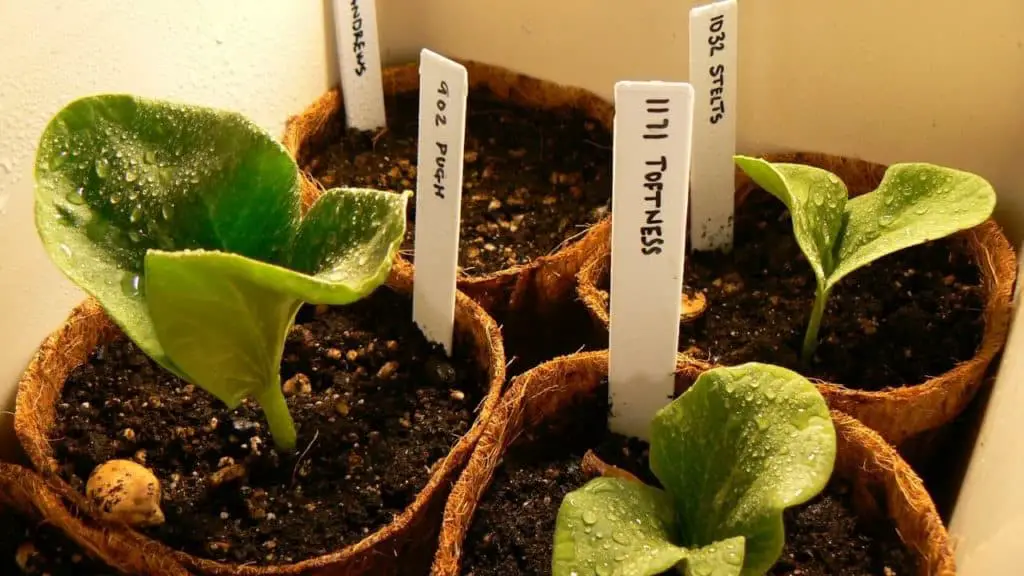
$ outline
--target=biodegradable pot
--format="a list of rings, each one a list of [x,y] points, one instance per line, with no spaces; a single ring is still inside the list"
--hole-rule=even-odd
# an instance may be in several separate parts
[[[572,415],[562,413],[576,400],[594,393],[607,377],[608,351],[596,351],[560,357],[526,372],[514,381],[484,431],[470,460],[455,486],[445,508],[439,547],[433,563],[432,576],[457,576],[460,572],[464,540],[477,508],[508,448],[520,435],[544,422]],[[878,435],[850,416],[833,410],[832,415],[837,434],[837,455],[833,474],[849,482],[857,515],[869,518],[886,517],[891,521],[911,554],[916,558],[920,575],[955,575],[954,557],[948,535],[921,480],[892,447]],[[703,366],[681,357],[677,361],[676,392],[684,391],[704,370]]]
[[[0,463],[0,510],[8,507],[21,516],[57,529],[84,552],[114,568],[128,574],[140,569],[147,574],[158,574],[170,576],[189,576],[188,572],[178,563],[165,555],[154,554],[156,547],[133,534],[116,531],[106,531],[87,518],[80,518],[67,511],[67,494],[62,492],[63,487],[47,484],[42,477],[30,470],[14,464]],[[112,550],[138,549],[138,560],[128,561]]]
[[[574,299],[575,275],[587,259],[609,240],[610,220],[606,217],[572,242],[567,243],[554,253],[534,259],[529,263],[482,275],[464,275],[460,269],[457,287],[475,300],[489,313],[503,322],[509,312],[552,311]],[[460,61],[468,70],[469,87],[486,89],[500,99],[516,105],[542,110],[573,109],[579,110],[610,131],[614,114],[613,104],[579,88],[564,86],[530,77],[497,66],[471,61]],[[341,91],[336,88],[327,92],[300,114],[288,120],[282,142],[303,169],[310,159],[331,136],[332,126],[343,124],[343,104]],[[418,62],[384,69],[382,82],[387,96],[419,91]],[[304,205],[309,205],[319,194],[319,185],[304,173],[302,196]]]
[[[138,573],[167,574],[153,567],[180,565],[195,573],[225,575],[400,574],[399,556],[406,560],[413,550],[430,555],[441,509],[449,489],[467,460],[493,410],[497,406],[505,376],[505,356],[499,329],[492,319],[467,296],[458,292],[455,319],[457,336],[472,341],[476,353],[475,362],[487,376],[485,395],[471,429],[454,444],[445,458],[435,465],[428,481],[412,503],[388,524],[348,547],[319,557],[305,559],[297,563],[261,566],[230,564],[197,557],[171,548],[123,525],[103,523],[104,538],[98,545],[98,552],[111,563],[129,567]],[[66,378],[78,366],[84,363],[96,347],[123,336],[96,301],[90,298],[74,309],[63,325],[46,339],[30,363],[19,384],[15,417],[15,430],[34,467],[52,484],[51,501],[59,494],[64,501],[55,501],[47,513],[47,520],[75,529],[76,517],[99,518],[92,509],[92,503],[72,488],[59,474],[61,464],[56,460],[51,442],[56,416],[56,410]],[[397,262],[384,288],[411,295],[412,275],[408,266]]]
[[[860,390],[847,387],[840,383],[817,381],[819,389],[827,399],[831,408],[850,414],[894,444],[900,444],[909,438],[948,423],[966,408],[981,385],[986,371],[1005,343],[1011,315],[1011,299],[1016,273],[1016,255],[1000,226],[991,218],[981,224],[953,235],[962,241],[967,252],[978,265],[985,302],[983,314],[984,330],[980,345],[971,359],[916,385]],[[846,183],[851,197],[873,191],[881,181],[887,166],[854,159],[813,153],[765,154],[767,161],[796,163],[814,166],[831,171]],[[599,253],[588,260],[578,275],[577,292],[598,329],[607,335],[609,320],[609,292],[600,288],[610,274],[610,242],[606,242]],[[742,203],[757,186],[737,168],[736,203]],[[700,359],[689,359],[706,369],[713,366]]]

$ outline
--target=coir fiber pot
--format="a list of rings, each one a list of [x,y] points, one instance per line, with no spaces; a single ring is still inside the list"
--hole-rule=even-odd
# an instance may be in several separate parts
[[[608,364],[607,351],[596,351],[561,357],[539,366],[516,378],[485,430],[467,466],[455,486],[446,506],[439,548],[433,564],[432,576],[455,576],[461,574],[462,560],[467,553],[465,542],[475,514],[510,446],[518,439],[551,422],[571,420],[579,415],[572,410],[579,401],[605,388]],[[954,558],[948,535],[922,482],[891,445],[858,421],[838,411],[831,411],[837,437],[837,454],[832,476],[849,484],[854,508],[858,518],[890,523],[915,561],[920,575],[947,575],[955,574]],[[676,392],[684,391],[703,370],[702,366],[682,357],[677,361]]]
[[[972,356],[942,373],[930,374],[920,383],[899,385],[889,382],[871,382],[871,389],[856,389],[841,382],[831,382],[815,379],[832,408],[845,412],[879,433],[888,441],[899,445],[909,438],[944,425],[963,411],[976,393],[988,368],[1005,343],[1010,319],[1011,299],[1016,273],[1016,255],[999,225],[991,218],[978,226],[952,235],[949,239],[973,263],[980,281],[980,294],[983,304],[980,316],[983,327],[979,343]],[[882,180],[886,166],[855,159],[812,153],[765,154],[765,160],[810,165],[833,172],[847,185],[851,197],[874,190]],[[586,263],[578,276],[577,293],[599,330],[606,336],[609,322],[609,293],[606,288],[610,271],[610,244],[606,242],[601,251]],[[736,202],[739,207],[756,188],[755,184],[737,168]],[[705,358],[689,358],[699,365],[709,369],[713,365]],[[707,302],[708,310],[715,306],[714,302]],[[823,325],[830,323],[827,313]]]
[[[58,537],[77,551],[89,557],[80,559],[79,564],[91,563],[94,569],[100,569],[97,564],[101,562],[106,565],[126,573],[141,569],[148,573],[172,576],[189,576],[188,572],[180,565],[168,558],[153,554],[153,546],[130,534],[106,531],[88,518],[81,518],[67,512],[70,503],[60,492],[60,488],[46,483],[43,478],[30,470],[14,464],[0,462],[0,514],[14,514],[17,520],[36,527],[59,531]],[[112,550],[134,548],[139,550],[139,563],[125,562]],[[2,558],[0,566],[7,566],[6,561],[15,559]],[[12,547],[19,543],[4,542]],[[72,551],[65,551],[66,556]]]
[[[574,300],[575,275],[588,257],[607,241],[610,223],[605,215],[584,230],[575,233],[552,252],[533,259],[528,262],[485,274],[459,273],[458,288],[478,302],[502,324],[516,319],[512,313],[553,311]],[[610,134],[614,112],[612,104],[587,91],[534,78],[496,66],[472,61],[461,61],[467,69],[470,91],[485,91],[499,102],[539,111],[579,113]],[[341,139],[344,128],[343,100],[340,90],[336,88],[323,95],[303,112],[288,121],[282,142],[293,155],[305,173],[303,193],[307,203],[317,195],[318,184],[310,176],[310,163],[330,141]],[[418,93],[419,88],[418,64],[412,63],[384,69],[383,82],[386,99]],[[336,185],[348,184],[345,173],[340,173]],[[610,201],[610,155],[608,161],[608,201]],[[404,187],[414,188],[415,177],[410,176]],[[555,174],[547,188],[555,190]],[[474,192],[467,187],[463,193],[467,196]],[[467,138],[473,138],[472,131],[467,130]],[[578,146],[587,147],[588,143],[580,141]],[[475,113],[471,105],[468,114]]]
[[[355,543],[322,556],[307,558],[291,563],[256,565],[221,562],[176,550],[129,527],[111,522],[100,523],[92,503],[60,476],[63,463],[56,459],[54,433],[61,393],[69,374],[87,361],[96,348],[124,337],[94,299],[88,299],[74,309],[64,324],[43,342],[20,381],[15,418],[15,430],[34,467],[52,484],[53,493],[47,496],[54,503],[45,514],[47,521],[74,529],[78,520],[102,527],[104,536],[99,542],[97,552],[110,563],[144,574],[166,574],[164,566],[182,566],[195,573],[229,575],[344,574],[395,574],[407,569],[398,563],[421,553],[428,563],[436,537],[441,509],[449,489],[472,452],[484,425],[497,405],[505,376],[505,358],[500,333],[494,321],[468,297],[458,292],[455,318],[457,350],[460,341],[466,343],[479,373],[486,374],[486,381],[479,382],[481,399],[468,432],[456,440],[445,457],[435,462],[424,487],[418,492],[413,502],[387,524]],[[411,269],[397,262],[385,286],[379,287],[409,298],[412,288]]]

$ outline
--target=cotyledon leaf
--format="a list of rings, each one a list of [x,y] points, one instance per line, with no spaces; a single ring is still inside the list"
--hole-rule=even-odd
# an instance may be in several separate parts
[[[741,535],[745,540],[742,575],[762,575],[777,560],[784,542],[783,509],[806,502],[822,490],[830,478],[835,458],[835,432],[826,403],[813,384],[795,372],[772,365],[749,363],[734,367],[718,368],[703,373],[689,390],[657,413],[651,427],[650,467],[673,500],[680,522],[679,545],[700,549]]]
[[[782,201],[790,211],[795,237],[820,282],[829,276],[834,268],[833,253],[837,236],[843,224],[843,215],[846,207],[848,194],[845,184],[832,173],[812,166],[782,163],[771,163],[761,159],[737,155],[735,162],[756,184]]]
[[[113,320],[151,357],[183,377],[164,352],[149,318],[143,295],[144,256],[149,249],[169,251],[191,249],[221,250],[272,263],[283,263],[296,231],[299,216],[298,173],[296,165],[282,146],[258,127],[237,113],[124,95],[116,94],[85,97],[68,104],[47,124],[38,147],[35,166],[35,209],[37,230],[50,257],[69,278],[101,303]]]
[[[981,177],[970,173],[926,163],[903,163],[893,165],[888,168],[879,186],[875,191],[852,199],[847,206],[847,222],[837,243],[836,266],[828,278],[829,289],[846,275],[872,261],[905,248],[943,237],[981,224],[992,214],[996,203],[996,194],[991,184]]]
[[[658,574],[671,568],[686,556],[687,551],[673,543],[677,522],[670,497],[662,490],[633,481],[599,476],[567,495],[561,505],[557,515],[552,564],[552,576],[648,576]]]

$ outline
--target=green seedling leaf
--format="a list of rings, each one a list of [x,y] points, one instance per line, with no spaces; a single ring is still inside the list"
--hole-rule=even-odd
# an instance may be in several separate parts
[[[786,204],[792,217],[794,233],[817,278],[816,298],[804,344],[804,359],[809,362],[817,343],[817,334],[830,291],[847,274],[886,255],[981,224],[992,214],[996,201],[995,191],[987,181],[977,175],[926,163],[903,163],[889,166],[877,190],[847,201],[847,188],[834,174],[819,168],[799,164],[777,163],[738,155],[735,162],[757,184]]]
[[[36,159],[36,225],[47,252],[65,274],[102,304],[110,316],[146,353],[170,371],[202,387],[232,407],[250,394],[263,406],[276,441],[285,449],[294,444],[294,429],[280,390],[278,374],[284,339],[302,302],[345,304],[360,299],[384,282],[404,232],[407,195],[355,189],[326,191],[303,220],[300,215],[298,167],[284,149],[266,133],[236,113],[122,95],[104,95],[75,100],[55,116],[43,133]]]
[[[615,478],[599,477],[569,495],[563,500],[557,516],[553,554],[553,575],[558,576],[577,574],[630,576],[641,576],[660,573],[671,568],[687,555],[687,550],[672,543],[678,525],[671,498],[662,490],[637,482]]]
[[[794,371],[770,365],[750,363],[735,367],[719,368],[703,373],[687,392],[657,413],[651,426],[651,469],[673,497],[682,529],[681,542],[689,546],[706,546],[737,536],[745,537],[744,575],[763,574],[776,561],[784,543],[783,509],[806,502],[824,488],[834,465],[836,436],[827,405],[815,386]]]
[[[736,367],[716,369],[703,373],[689,390],[659,412],[652,423],[650,465],[665,490],[622,479],[598,478],[565,497],[556,524],[553,570],[555,576],[590,574],[622,576],[654,576],[674,566],[683,574],[698,576],[751,576],[763,574],[776,562],[784,544],[783,512],[786,508],[807,502],[826,486],[835,461],[836,435],[825,400],[811,383],[795,372],[770,365],[750,363]]]

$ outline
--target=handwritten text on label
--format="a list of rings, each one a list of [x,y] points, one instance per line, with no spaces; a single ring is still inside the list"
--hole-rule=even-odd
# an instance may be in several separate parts
[[[709,70],[712,81],[712,87],[710,91],[710,102],[712,114],[709,122],[716,124],[723,119],[726,113],[725,101],[723,97],[726,71],[724,64],[714,64]],[[724,24],[724,15],[716,15],[710,21],[708,42],[710,47],[709,57],[714,58],[716,52],[725,50],[726,33],[722,31]]]
[[[364,51],[365,46],[364,35],[362,28],[363,22],[360,11],[359,0],[351,0],[352,22],[352,27],[354,40],[353,45],[353,52],[356,58],[357,65],[355,71],[358,76],[362,76],[367,70]]]
[[[435,158],[434,187],[434,192],[437,197],[443,199],[445,198],[445,166],[447,161],[448,147],[447,143],[439,140],[435,142],[437,149],[437,154]],[[447,107],[447,100],[450,94],[448,86],[445,81],[441,81],[437,90],[438,98],[436,102],[436,111],[434,116],[435,122],[435,126],[439,127],[447,124],[447,118],[444,112]]]

